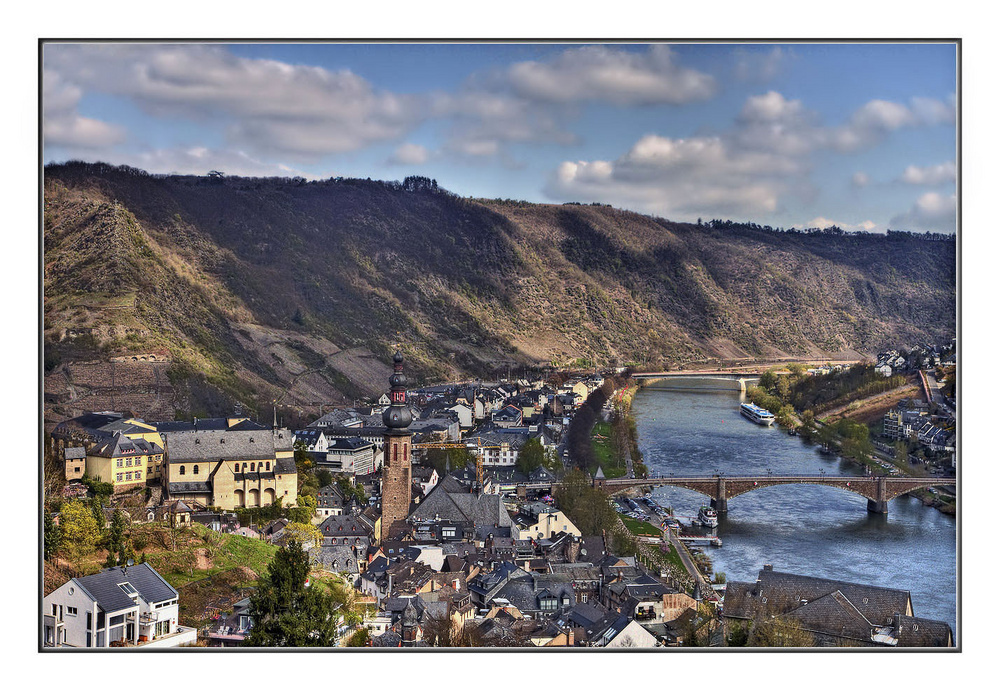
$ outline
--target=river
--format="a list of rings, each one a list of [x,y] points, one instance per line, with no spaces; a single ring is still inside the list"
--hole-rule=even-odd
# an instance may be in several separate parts
[[[956,620],[956,520],[905,495],[890,502],[888,515],[869,515],[865,498],[836,488],[807,485],[789,485],[760,489],[729,500],[728,515],[720,516],[718,534],[724,545],[705,549],[716,572],[725,572],[728,581],[754,581],[763,564],[772,564],[775,570],[906,590],[910,591],[915,616],[950,622],[958,643]],[[820,454],[817,448],[776,428],[760,427],[743,418],[738,412],[739,394],[640,389],[632,403],[642,454],[651,474],[702,475],[794,474],[863,475],[863,470],[834,456]],[[653,491],[657,501],[681,516],[694,516],[707,499],[696,492],[664,486]]]

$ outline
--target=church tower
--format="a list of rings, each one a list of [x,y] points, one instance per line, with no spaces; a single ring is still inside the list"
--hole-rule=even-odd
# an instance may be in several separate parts
[[[397,351],[394,356],[394,373],[390,378],[390,406],[383,413],[383,422],[387,428],[384,436],[382,480],[382,512],[380,536],[381,541],[394,537],[405,531],[405,520],[408,514],[411,497],[411,433],[408,428],[412,420],[410,409],[406,404],[406,378],[403,374],[403,355]]]

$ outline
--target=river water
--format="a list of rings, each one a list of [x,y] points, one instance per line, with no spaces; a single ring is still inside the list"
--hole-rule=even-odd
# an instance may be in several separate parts
[[[869,515],[865,498],[836,488],[807,485],[789,485],[759,489],[729,500],[727,515],[720,516],[718,534],[724,545],[705,548],[716,572],[724,572],[728,580],[753,582],[764,564],[772,564],[776,571],[910,590],[915,616],[950,622],[958,643],[956,623],[956,520],[905,495],[890,502],[888,515]],[[738,414],[739,393],[667,391],[641,389],[633,399],[632,410],[637,426],[640,450],[651,473],[692,476],[768,474],[862,475],[864,471],[779,430],[755,425]],[[661,486],[652,493],[660,505],[672,506],[678,516],[694,516],[708,498],[689,490]]]

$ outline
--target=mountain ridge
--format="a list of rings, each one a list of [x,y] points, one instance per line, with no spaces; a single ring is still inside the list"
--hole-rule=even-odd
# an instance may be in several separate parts
[[[506,366],[553,363],[626,364],[660,367],[706,358],[787,357],[842,357],[955,336],[955,241],[902,234],[793,233],[721,221],[699,225],[673,222],[601,205],[549,204],[461,198],[412,177],[403,183],[345,179],[322,180],[156,176],[129,167],[71,163],[46,166],[44,184],[44,322],[47,415],[55,418],[111,399],[117,385],[101,387],[101,373],[81,374],[80,363],[112,362],[123,372],[131,368],[158,404],[137,402],[135,414],[223,414],[236,400],[262,415],[271,405],[308,410],[381,392],[393,349],[402,347],[415,380],[423,381],[489,375]]]

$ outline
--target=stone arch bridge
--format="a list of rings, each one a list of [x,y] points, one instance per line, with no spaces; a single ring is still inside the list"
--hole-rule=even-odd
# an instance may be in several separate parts
[[[710,499],[713,507],[720,513],[728,512],[728,500],[755,490],[778,485],[809,484],[835,487],[865,497],[868,501],[868,512],[887,514],[889,500],[916,489],[938,486],[956,486],[956,478],[923,478],[876,476],[869,477],[847,476],[779,476],[775,475],[753,476],[716,476],[708,477],[671,477],[657,476],[644,479],[595,479],[593,485],[612,495],[629,489],[656,486],[672,486],[688,489],[704,495]],[[525,485],[525,489],[542,489],[541,483],[537,486]],[[561,483],[553,483],[550,488],[555,489]]]

